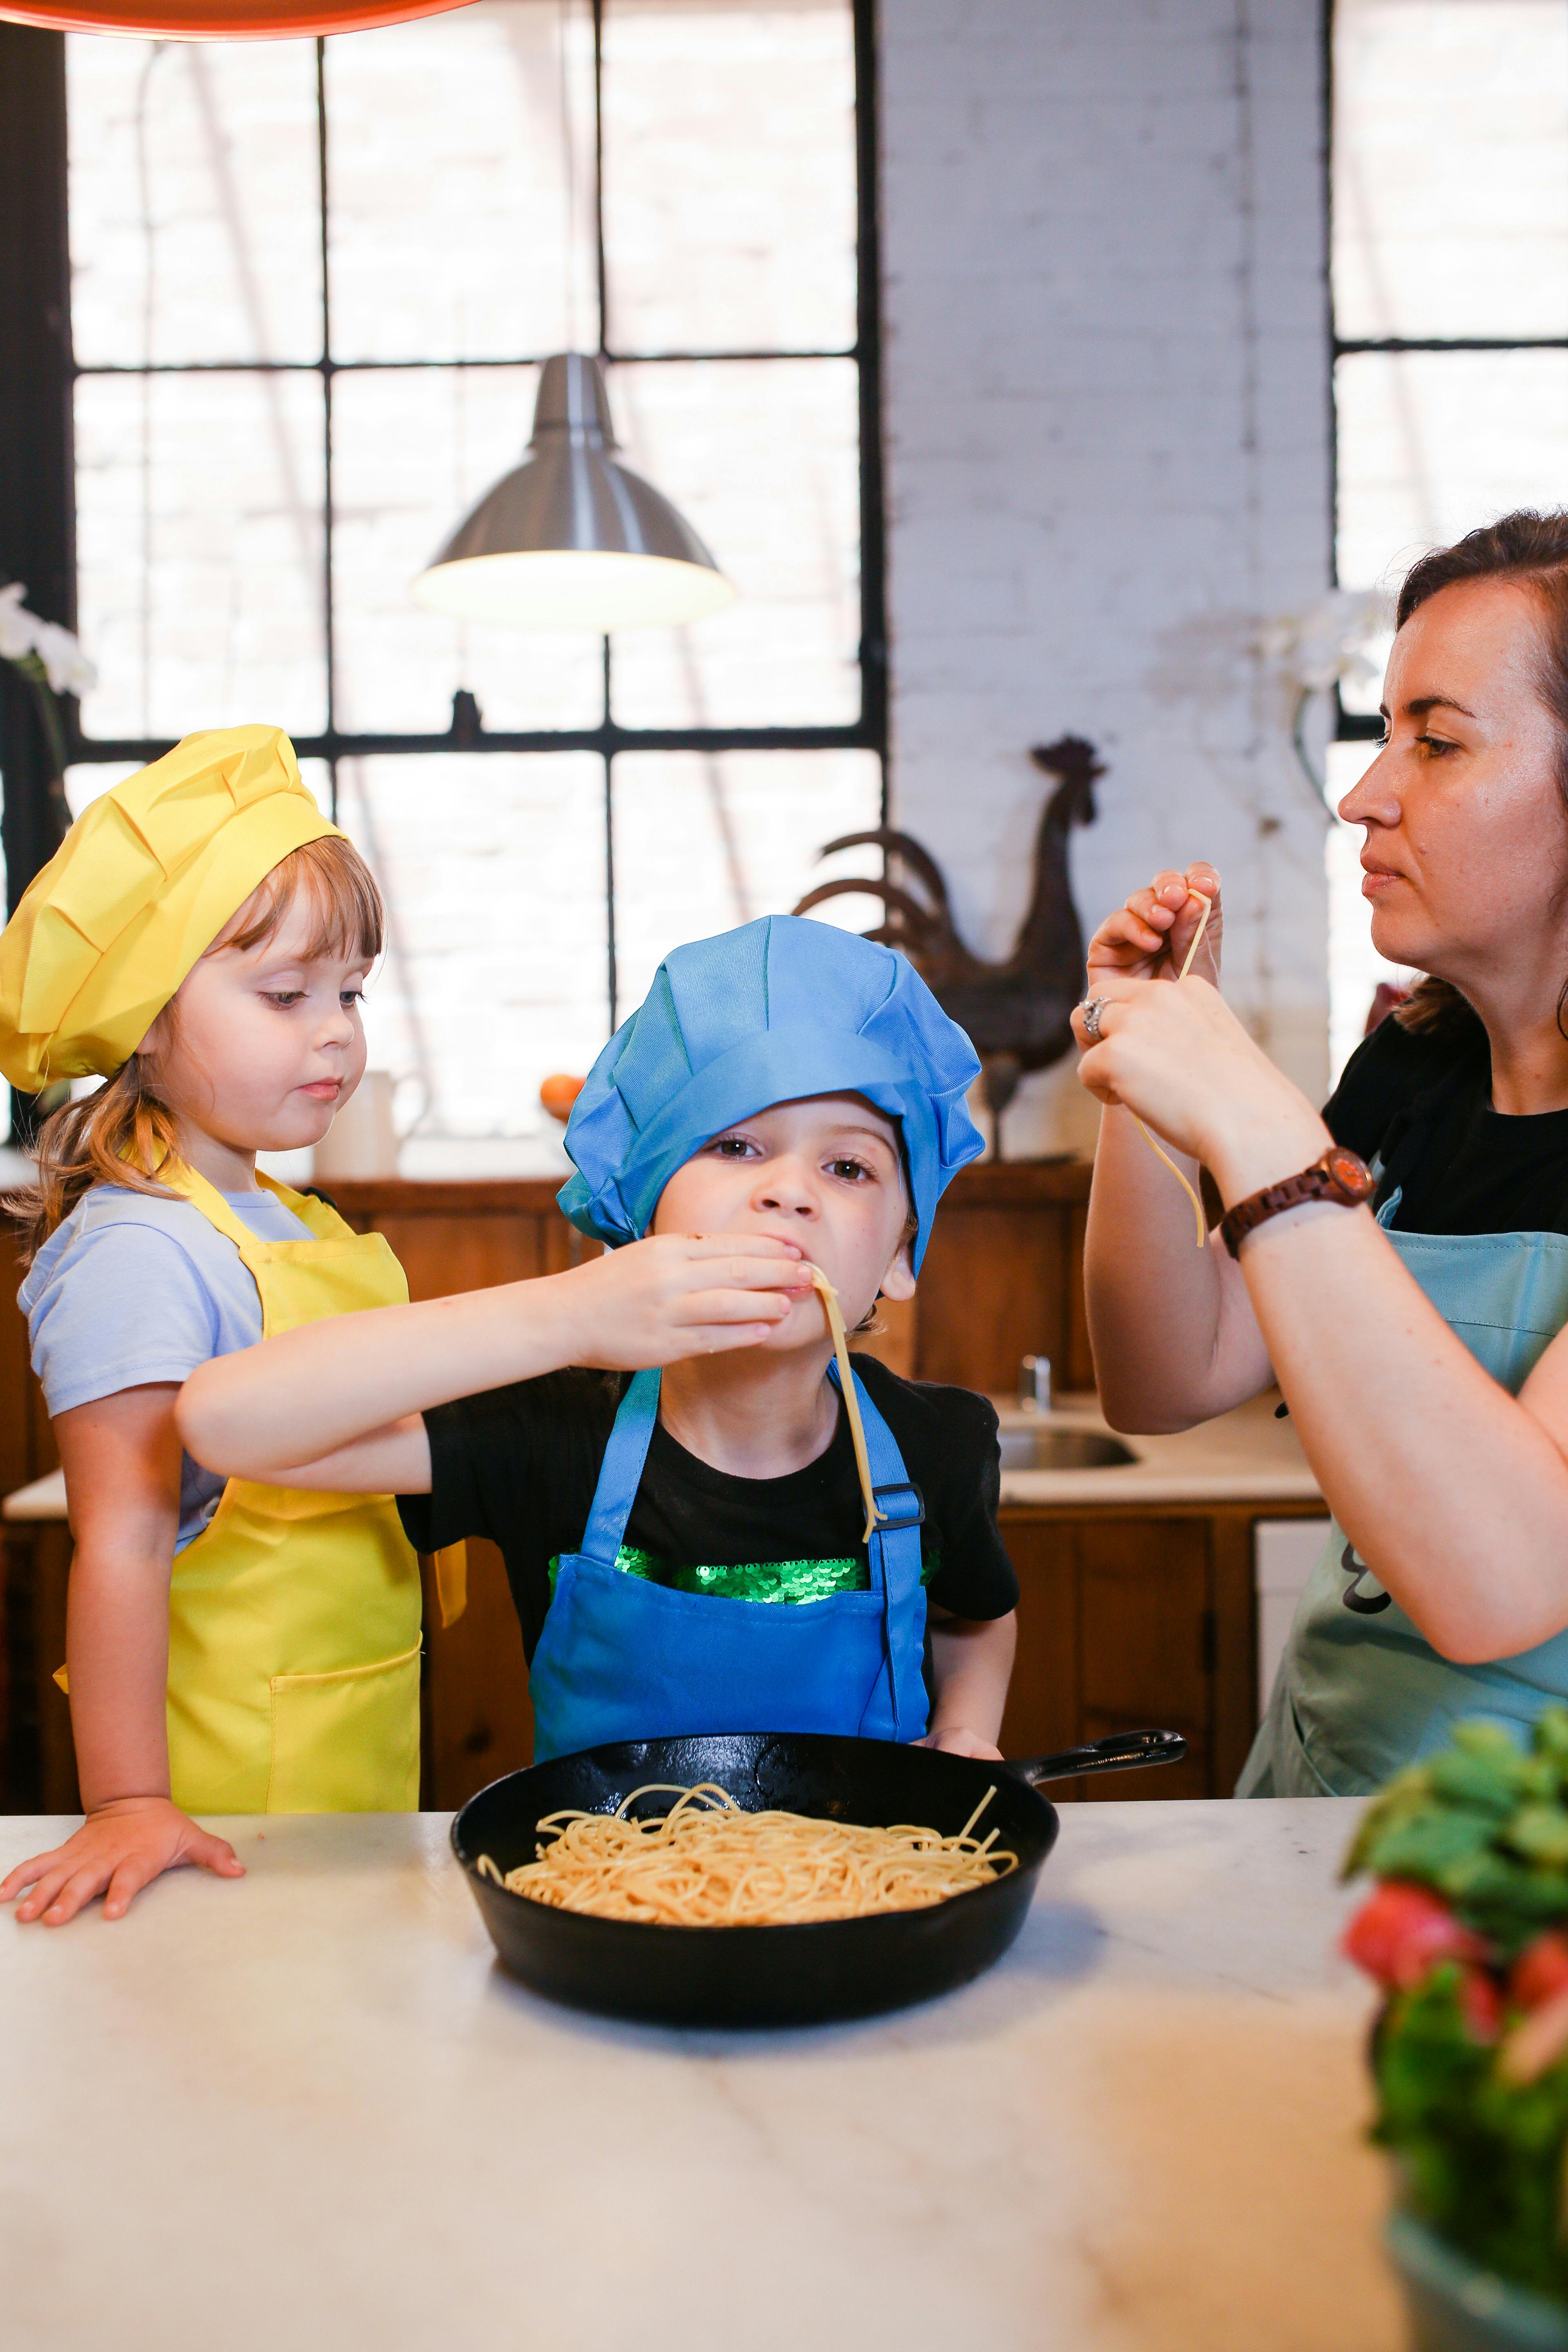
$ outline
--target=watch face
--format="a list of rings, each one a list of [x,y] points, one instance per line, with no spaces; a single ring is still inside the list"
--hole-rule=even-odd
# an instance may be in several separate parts
[[[1371,1171],[1358,1155],[1345,1147],[1334,1147],[1325,1157],[1323,1164],[1333,1183],[1348,1201],[1358,1203],[1369,1200],[1375,1190],[1375,1180]]]

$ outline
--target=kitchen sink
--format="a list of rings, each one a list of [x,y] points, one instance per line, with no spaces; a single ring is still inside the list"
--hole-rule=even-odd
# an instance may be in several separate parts
[[[1005,1426],[999,1433],[1001,1465],[1004,1470],[1075,1471],[1114,1468],[1135,1464],[1139,1456],[1116,1436],[1090,1430]]]

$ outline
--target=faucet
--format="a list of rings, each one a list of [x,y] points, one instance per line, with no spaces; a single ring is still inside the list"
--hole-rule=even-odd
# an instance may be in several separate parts
[[[1028,1354],[1021,1360],[1017,1402],[1020,1411],[1034,1413],[1048,1413],[1051,1409],[1051,1366],[1049,1358],[1042,1354]]]

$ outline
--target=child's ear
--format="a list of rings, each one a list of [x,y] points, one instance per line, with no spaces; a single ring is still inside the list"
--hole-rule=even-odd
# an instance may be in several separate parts
[[[915,1295],[916,1280],[910,1260],[910,1244],[906,1241],[900,1243],[899,1249],[884,1274],[879,1286],[880,1296],[891,1301],[904,1302]]]

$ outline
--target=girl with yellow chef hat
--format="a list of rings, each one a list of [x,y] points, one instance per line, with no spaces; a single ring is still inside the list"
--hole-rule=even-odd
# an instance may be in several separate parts
[[[61,1924],[100,1892],[112,1918],[161,1871],[185,1863],[239,1876],[234,1849],[187,1817],[194,1812],[413,1809],[417,1803],[421,1596],[417,1564],[390,1498],[292,1492],[212,1475],[182,1453],[173,1414],[181,1382],[203,1361],[318,1318],[407,1299],[405,1279],[383,1236],[355,1234],[330,1207],[258,1175],[256,1154],[313,1145],[356,1087],[366,1062],[359,995],[382,943],[382,904],[368,868],[302,785],[290,741],[279,730],[251,726],[195,735],[90,805],[0,934],[0,1073],[25,1091],[93,1074],[108,1083],[52,1114],[39,1138],[37,1189],[14,1202],[30,1265],[20,1296],[64,1468],[75,1546],[68,1610],[68,1690],[86,1822],[64,1845],[18,1866],[0,1886],[21,1917]]]

